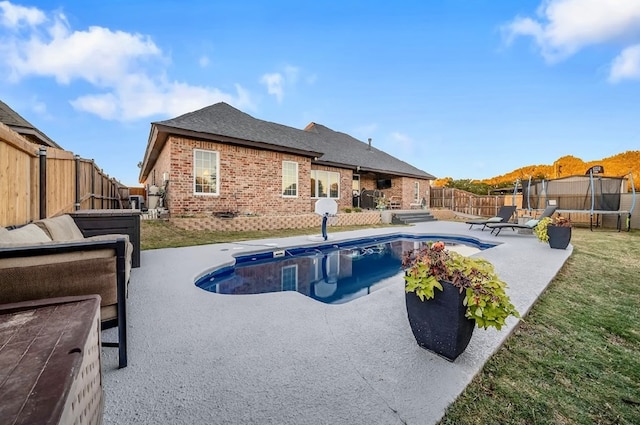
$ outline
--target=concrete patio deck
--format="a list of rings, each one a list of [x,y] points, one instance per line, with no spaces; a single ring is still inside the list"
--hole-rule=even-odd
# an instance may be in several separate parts
[[[326,305],[294,292],[233,296],[210,293],[196,287],[194,281],[196,277],[214,266],[231,262],[233,255],[271,246],[283,247],[312,244],[307,236],[147,251],[142,251],[141,268],[132,271],[128,302],[129,367],[117,370],[117,349],[102,348],[105,396],[105,424],[386,424],[435,424],[519,322],[512,317],[502,331],[476,329],[467,349],[453,364],[417,346],[407,321],[402,281],[345,304]],[[523,317],[560,269],[573,250],[553,250],[532,236],[505,230],[498,237],[456,222],[428,222],[413,226],[329,233],[332,240],[350,239],[389,233],[404,233],[470,236],[502,245],[476,254],[491,261],[500,275],[509,285],[509,295]],[[103,334],[104,340],[114,336],[111,329]]]

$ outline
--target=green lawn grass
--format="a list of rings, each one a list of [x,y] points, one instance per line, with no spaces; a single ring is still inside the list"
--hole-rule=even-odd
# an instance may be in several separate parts
[[[191,231],[180,229],[163,220],[143,220],[141,227],[141,250],[199,245],[215,243],[220,243],[267,238],[274,238],[294,236],[320,234],[320,227],[316,228],[273,230],[238,232],[206,231],[205,230]],[[380,225],[354,226],[332,226],[328,228],[328,233],[342,231],[393,226],[381,224]]]
[[[640,424],[640,232],[620,233],[610,230],[574,229],[572,239],[574,252],[560,272],[502,348],[494,355],[454,404],[448,409],[441,424]]]

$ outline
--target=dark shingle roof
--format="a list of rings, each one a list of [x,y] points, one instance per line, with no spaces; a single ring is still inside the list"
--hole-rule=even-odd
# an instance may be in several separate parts
[[[320,152],[314,149],[316,136],[305,131],[275,123],[257,119],[223,102],[221,102],[196,111],[188,113],[172,119],[158,122],[156,124],[205,134],[226,136],[236,139],[256,142],[279,147],[308,151],[310,156],[317,156]]]
[[[314,158],[314,162],[345,168],[359,168],[365,171],[431,179],[436,179],[432,175],[346,134],[334,131],[321,125],[313,123],[308,126],[306,130],[302,130],[275,123],[257,119],[223,102],[222,102],[188,113],[172,119],[152,123],[152,130],[140,177],[142,182],[150,171],[162,148],[166,139],[166,134],[179,133],[211,140],[221,136],[221,141],[229,141],[242,144],[246,142],[260,148],[294,152]],[[158,131],[154,134],[153,126]]]
[[[0,100],[0,121],[17,133],[25,137],[33,143],[44,145],[57,148],[60,148],[60,146],[26,120],[6,104]]]
[[[430,179],[435,179],[434,176],[415,167],[364,142],[358,140],[347,134],[335,131],[316,123],[310,123],[305,130],[319,135],[321,141],[317,147],[324,154],[319,158],[319,162],[339,164],[346,164],[377,172],[419,177]]]

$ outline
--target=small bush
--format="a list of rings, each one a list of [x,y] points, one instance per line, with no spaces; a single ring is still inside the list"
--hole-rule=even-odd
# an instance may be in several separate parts
[[[346,213],[350,213],[353,211],[349,208],[345,208],[344,211]]]

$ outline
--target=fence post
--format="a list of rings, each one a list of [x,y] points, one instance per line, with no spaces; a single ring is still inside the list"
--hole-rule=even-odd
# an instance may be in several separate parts
[[[96,169],[94,160],[92,158],[91,163],[91,209],[95,209],[95,173]]]
[[[100,203],[100,209],[104,209],[104,194],[105,196],[104,189],[104,174],[102,169],[100,169],[100,198],[101,196]]]
[[[431,190],[432,190],[430,182],[429,183],[426,190],[426,203],[425,208],[429,210],[431,209]]]
[[[116,209],[116,189],[115,178],[111,177],[113,178],[110,178],[111,192],[111,199],[110,204],[111,204],[110,208],[115,209]]]
[[[455,206],[455,189],[452,189],[452,200],[451,204],[452,204],[451,210],[454,211],[456,211]]]
[[[46,171],[47,155],[47,151],[46,147],[42,146],[39,149],[39,211],[40,219],[44,219],[47,218],[47,180]]]
[[[79,154],[74,156],[75,162],[75,209],[76,211],[80,209],[81,203],[80,205],[81,200],[80,187],[80,158]]]

